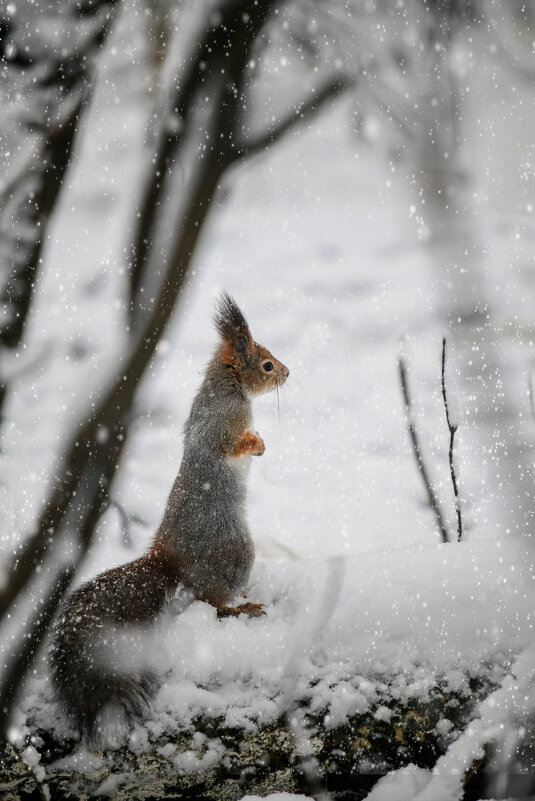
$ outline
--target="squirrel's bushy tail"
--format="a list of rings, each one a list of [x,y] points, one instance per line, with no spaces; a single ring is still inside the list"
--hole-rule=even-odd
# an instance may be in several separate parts
[[[110,723],[116,730],[129,729],[135,721],[141,719],[146,715],[151,701],[159,685],[159,679],[157,673],[146,671],[137,675],[115,674],[99,669],[98,665],[84,664],[64,649],[60,636],[54,643],[51,659],[55,698],[61,711],[79,732],[89,745],[98,746],[107,739]]]
[[[152,623],[168,597],[173,587],[152,553],[136,561],[107,572],[86,583],[70,595],[60,610],[53,629],[49,661],[54,694],[59,708],[89,744],[96,745],[109,739],[110,724],[117,731],[129,729],[136,720],[145,716],[160,682],[159,673],[154,663],[154,632],[149,635],[147,623]]]

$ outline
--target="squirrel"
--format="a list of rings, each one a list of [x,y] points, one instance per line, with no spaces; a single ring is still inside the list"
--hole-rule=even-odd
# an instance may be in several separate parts
[[[253,616],[265,614],[261,604],[245,603],[237,607],[227,606],[246,587],[254,560],[254,545],[245,519],[246,471],[251,456],[264,454],[264,442],[252,428],[251,398],[282,386],[290,371],[265,348],[253,340],[246,319],[233,299],[223,292],[215,309],[214,322],[220,341],[192,405],[185,427],[183,458],[150,550],[140,558],[102,573],[72,592],[60,609],[53,627],[49,659],[54,698],[63,714],[73,723],[90,746],[103,743],[109,719],[127,730],[148,712],[150,703],[160,683],[158,671],[146,657],[143,636],[150,632],[163,610],[169,606],[180,585],[192,597],[216,607],[219,617],[244,613]],[[139,634],[141,643],[136,652],[135,643]]]

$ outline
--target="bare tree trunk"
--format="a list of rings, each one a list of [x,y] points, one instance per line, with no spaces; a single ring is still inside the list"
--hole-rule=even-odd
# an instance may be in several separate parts
[[[30,307],[50,217],[56,204],[71,157],[79,122],[91,99],[93,84],[93,63],[110,29],[119,0],[98,0],[94,1],[58,0],[44,4],[21,0],[7,7],[0,32],[1,83],[0,92],[2,115],[0,126],[0,146],[7,163],[0,186],[0,348],[16,348],[20,344]],[[7,377],[0,375],[0,410],[6,390]]]

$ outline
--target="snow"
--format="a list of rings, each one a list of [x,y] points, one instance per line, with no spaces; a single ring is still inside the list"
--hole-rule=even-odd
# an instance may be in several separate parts
[[[82,772],[97,771],[105,764],[105,760],[101,757],[81,746],[74,753],[62,758],[58,759],[54,762],[54,770],[75,770]]]
[[[535,699],[535,645],[532,641],[512,667],[510,676],[506,677],[501,686],[481,703],[478,712],[478,716],[449,748],[445,755],[439,759],[433,771],[433,776],[424,788],[415,797],[416,801],[455,801],[461,796],[463,787],[463,777],[473,764],[475,760],[484,756],[484,746],[490,743],[504,740],[504,731],[507,731],[509,751],[500,755],[502,760],[501,768],[507,770],[508,760],[513,757],[518,743],[522,738],[518,732],[522,724],[526,724],[530,719]]]
[[[367,796],[365,801],[413,801],[422,787],[425,787],[429,780],[429,772],[411,764],[395,772],[382,777]]]
[[[100,784],[95,793],[98,796],[112,796],[115,790],[129,778],[129,773],[115,773],[108,777]]]
[[[274,793],[267,796],[247,795],[242,798],[241,801],[312,801],[309,796],[305,796],[301,794],[281,793]]]
[[[221,725],[253,732],[277,719],[297,701],[305,701],[310,712],[324,714],[326,727],[336,727],[352,716],[370,711],[383,720],[390,713],[385,704],[429,700],[438,682],[444,691],[470,697],[469,679],[484,676],[497,683],[516,657],[532,640],[534,614],[531,595],[527,590],[534,577],[529,569],[515,571],[515,582],[498,573],[499,559],[507,558],[524,563],[530,550],[523,538],[510,539],[506,548],[501,541],[483,541],[395,551],[396,570],[392,571],[392,552],[380,552],[338,559],[256,564],[249,592],[250,599],[265,604],[266,616],[258,619],[230,618],[218,620],[214,608],[196,601],[176,617],[169,616],[161,625],[161,639],[166,657],[161,665],[165,678],[148,721],[135,729],[128,744],[135,754],[151,748],[151,742],[178,729],[195,730],[195,719],[200,715],[220,720]],[[196,750],[179,754],[165,754],[182,774],[208,768],[223,755],[221,741],[197,734]],[[39,726],[54,719],[59,737],[69,732],[43,700],[42,686],[29,694],[23,706]],[[439,722],[444,735],[451,731],[451,722],[444,718]]]
[[[24,762],[27,766],[31,768],[35,768],[38,764],[40,760],[40,755],[34,746],[29,746],[22,751],[21,756]]]
[[[494,658],[506,663],[531,641],[534,615],[530,596],[496,576],[496,563],[503,550],[500,542],[490,542],[426,548],[416,552],[396,552],[397,574],[392,574],[390,553],[366,554],[336,563],[335,599],[329,597],[333,590],[333,565],[322,560],[277,564],[258,564],[249,597],[266,605],[267,616],[259,620],[216,620],[214,611],[202,603],[195,603],[171,623],[165,642],[173,669],[156,702],[163,715],[186,723],[200,713],[224,717],[225,723],[249,728],[275,720],[288,700],[280,684],[292,678],[291,700],[306,698],[312,711],[327,711],[329,725],[336,726],[352,715],[367,711],[381,699],[380,685],[387,682],[390,695],[405,703],[412,698],[425,699],[439,676],[450,691],[466,690],[466,677],[458,667],[474,676]],[[330,617],[322,619],[327,605],[333,606]],[[526,587],[526,580],[519,576],[519,585]]]
[[[494,138],[471,154],[489,235],[486,287],[494,313],[492,334],[514,413],[514,424],[481,413],[481,397],[500,395],[500,386],[464,383],[460,333],[448,343],[448,397],[458,424],[455,455],[466,533],[463,543],[440,545],[410,450],[395,362],[403,338],[418,426],[436,487],[453,531],[453,507],[447,460],[448,435],[440,393],[440,349],[445,327],[441,311],[441,280],[421,238],[420,213],[391,162],[354,140],[349,99],[228,177],[228,195],[219,199],[205,229],[185,293],[136,398],[136,420],[111,497],[125,511],[131,543],[125,542],[122,518],[113,506],[103,517],[94,546],[79,572],[77,582],[145,551],[159,520],[180,461],[183,423],[215,341],[211,320],[214,299],[223,287],[235,295],[247,315],[254,337],[291,368],[286,392],[257,401],[254,422],[266,444],[266,453],[252,465],[248,509],[258,555],[249,590],[250,600],[265,604],[266,618],[217,620],[213,609],[199,602],[161,624],[168,669],[150,720],[131,735],[130,748],[141,752],[163,733],[190,726],[196,715],[208,713],[248,732],[276,719],[297,700],[306,699],[311,711],[327,712],[327,725],[336,726],[352,715],[370,710],[380,719],[388,719],[387,700],[425,699],[437,680],[452,691],[467,691],[467,677],[484,675],[498,682],[533,641],[534,604],[533,546],[524,535],[532,524],[517,517],[507,441],[521,442],[524,465],[533,459],[534,430],[524,380],[533,362],[533,337],[522,328],[532,324],[533,265],[525,241],[534,235],[533,216],[524,211],[535,192],[529,127],[515,126],[518,148],[504,147],[512,119],[493,113],[508,97],[508,85],[483,70],[476,80],[488,101],[481,119],[468,108],[466,126],[483,130],[486,115],[494,118]],[[124,342],[124,290],[123,239],[144,154],[144,120],[151,103],[144,88],[143,67],[130,50],[143,46],[135,36],[102,65],[104,75],[78,147],[77,158],[50,232],[27,340],[28,351],[42,354],[37,372],[23,372],[6,408],[7,426],[1,464],[6,485],[1,535],[6,552],[32,528],[67,428],[83,414],[101,389]],[[480,718],[438,764],[435,776],[411,765],[380,780],[369,796],[370,801],[414,798],[453,801],[459,797],[459,776],[516,704],[511,678],[480,708]],[[223,755],[219,741],[202,740],[197,751],[164,754],[181,773],[208,768]],[[42,705],[39,720],[66,732],[51,710],[42,669],[21,706],[23,716]],[[115,94],[123,86],[122,125],[112,127]],[[487,178],[491,160],[499,159],[500,186]],[[472,346],[474,362],[486,359],[485,342]],[[267,797],[273,801],[305,797],[282,794]],[[452,724],[444,718],[439,725],[447,737]],[[112,793],[116,775],[99,789]],[[523,682],[530,670],[519,660]]]
[[[179,775],[185,775],[207,770],[218,764],[225,754],[225,748],[221,742],[217,740],[211,740],[198,732],[191,738],[195,747],[204,749],[203,757],[199,757],[196,751],[192,750],[187,750],[177,754],[167,755]]]

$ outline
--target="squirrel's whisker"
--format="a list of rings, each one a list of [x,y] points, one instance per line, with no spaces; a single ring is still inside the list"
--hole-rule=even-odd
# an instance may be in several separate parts
[[[287,394],[284,389],[285,388],[281,388],[281,394],[286,411],[289,415],[290,409],[290,405]]]

